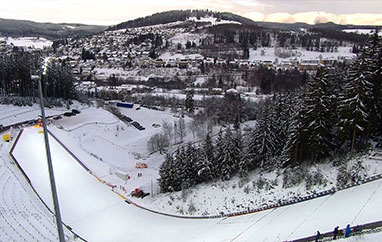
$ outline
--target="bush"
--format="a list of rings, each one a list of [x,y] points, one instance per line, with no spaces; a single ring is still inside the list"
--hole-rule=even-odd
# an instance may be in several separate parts
[[[337,177],[337,187],[339,187],[348,184],[349,180],[351,179],[351,175],[349,171],[347,170],[347,166],[344,162],[339,168],[338,170]]]
[[[300,167],[296,167],[294,168],[293,168],[285,170],[283,178],[283,188],[287,188],[296,186],[296,185],[300,184],[305,180],[307,172],[306,168]]]
[[[307,173],[306,178],[306,182],[305,186],[307,190],[310,190],[313,186],[326,184],[327,182],[327,180],[319,171],[315,171],[311,173]]]
[[[245,194],[249,194],[250,190],[250,188],[247,184],[247,186],[245,186],[243,190]]]

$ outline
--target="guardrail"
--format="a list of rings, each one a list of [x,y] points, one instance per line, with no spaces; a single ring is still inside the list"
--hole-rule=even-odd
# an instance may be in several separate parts
[[[382,231],[382,221],[376,221],[378,222],[374,222],[350,227],[352,232],[351,232],[349,237],[352,237],[361,235],[374,233]],[[321,233],[321,235],[318,241],[332,241],[333,236],[333,232],[324,232],[326,233]],[[300,242],[315,241],[316,237],[316,235],[312,235],[314,236],[310,236],[293,240],[289,241],[292,242]],[[339,229],[339,232],[337,236],[337,239],[345,238],[344,234],[345,228],[343,229]]]

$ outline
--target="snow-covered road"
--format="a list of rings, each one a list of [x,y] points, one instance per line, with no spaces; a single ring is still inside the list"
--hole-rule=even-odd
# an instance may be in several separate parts
[[[196,242],[203,241],[279,241],[296,239],[302,237],[312,235],[318,230],[323,231],[330,231],[337,225],[344,227],[348,224],[355,225],[380,220],[382,216],[382,181],[379,180],[338,192],[332,195],[318,198],[313,200],[242,216],[212,219],[180,219],[151,213],[128,204],[116,194],[111,191],[109,187],[101,183],[72,158],[54,139],[50,138],[53,163],[63,221],[82,237],[89,241],[192,241]],[[13,154],[31,181],[33,186],[45,202],[52,208],[52,202],[42,134],[38,134],[37,129],[26,128],[21,136]]]

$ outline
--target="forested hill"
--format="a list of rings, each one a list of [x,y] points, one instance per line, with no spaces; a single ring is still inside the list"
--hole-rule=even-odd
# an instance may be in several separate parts
[[[0,36],[4,36],[19,37],[28,36],[44,37],[50,39],[57,39],[75,36],[83,37],[89,35],[101,32],[107,28],[106,26],[89,25],[79,24],[68,24],[64,23],[60,24],[46,23],[39,23],[31,21],[23,20],[0,19]]]
[[[249,19],[232,13],[226,12],[215,12],[207,10],[172,10],[174,11],[169,11],[158,13],[148,16],[129,21],[123,22],[115,26],[109,28],[108,30],[115,30],[127,28],[141,27],[160,24],[165,24],[180,21],[184,21],[189,18],[192,17],[200,18],[206,16],[211,16],[221,20],[226,20],[239,22],[245,25],[257,25],[254,21]]]

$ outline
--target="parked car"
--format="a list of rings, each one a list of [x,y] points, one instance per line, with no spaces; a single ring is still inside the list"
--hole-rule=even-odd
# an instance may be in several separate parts
[[[80,114],[81,112],[80,111],[76,109],[72,109],[72,113],[75,114]]]
[[[75,116],[77,114],[75,114],[71,112],[65,112],[63,115],[67,117]]]
[[[136,168],[146,168],[149,166],[145,163],[140,162],[136,163]]]

